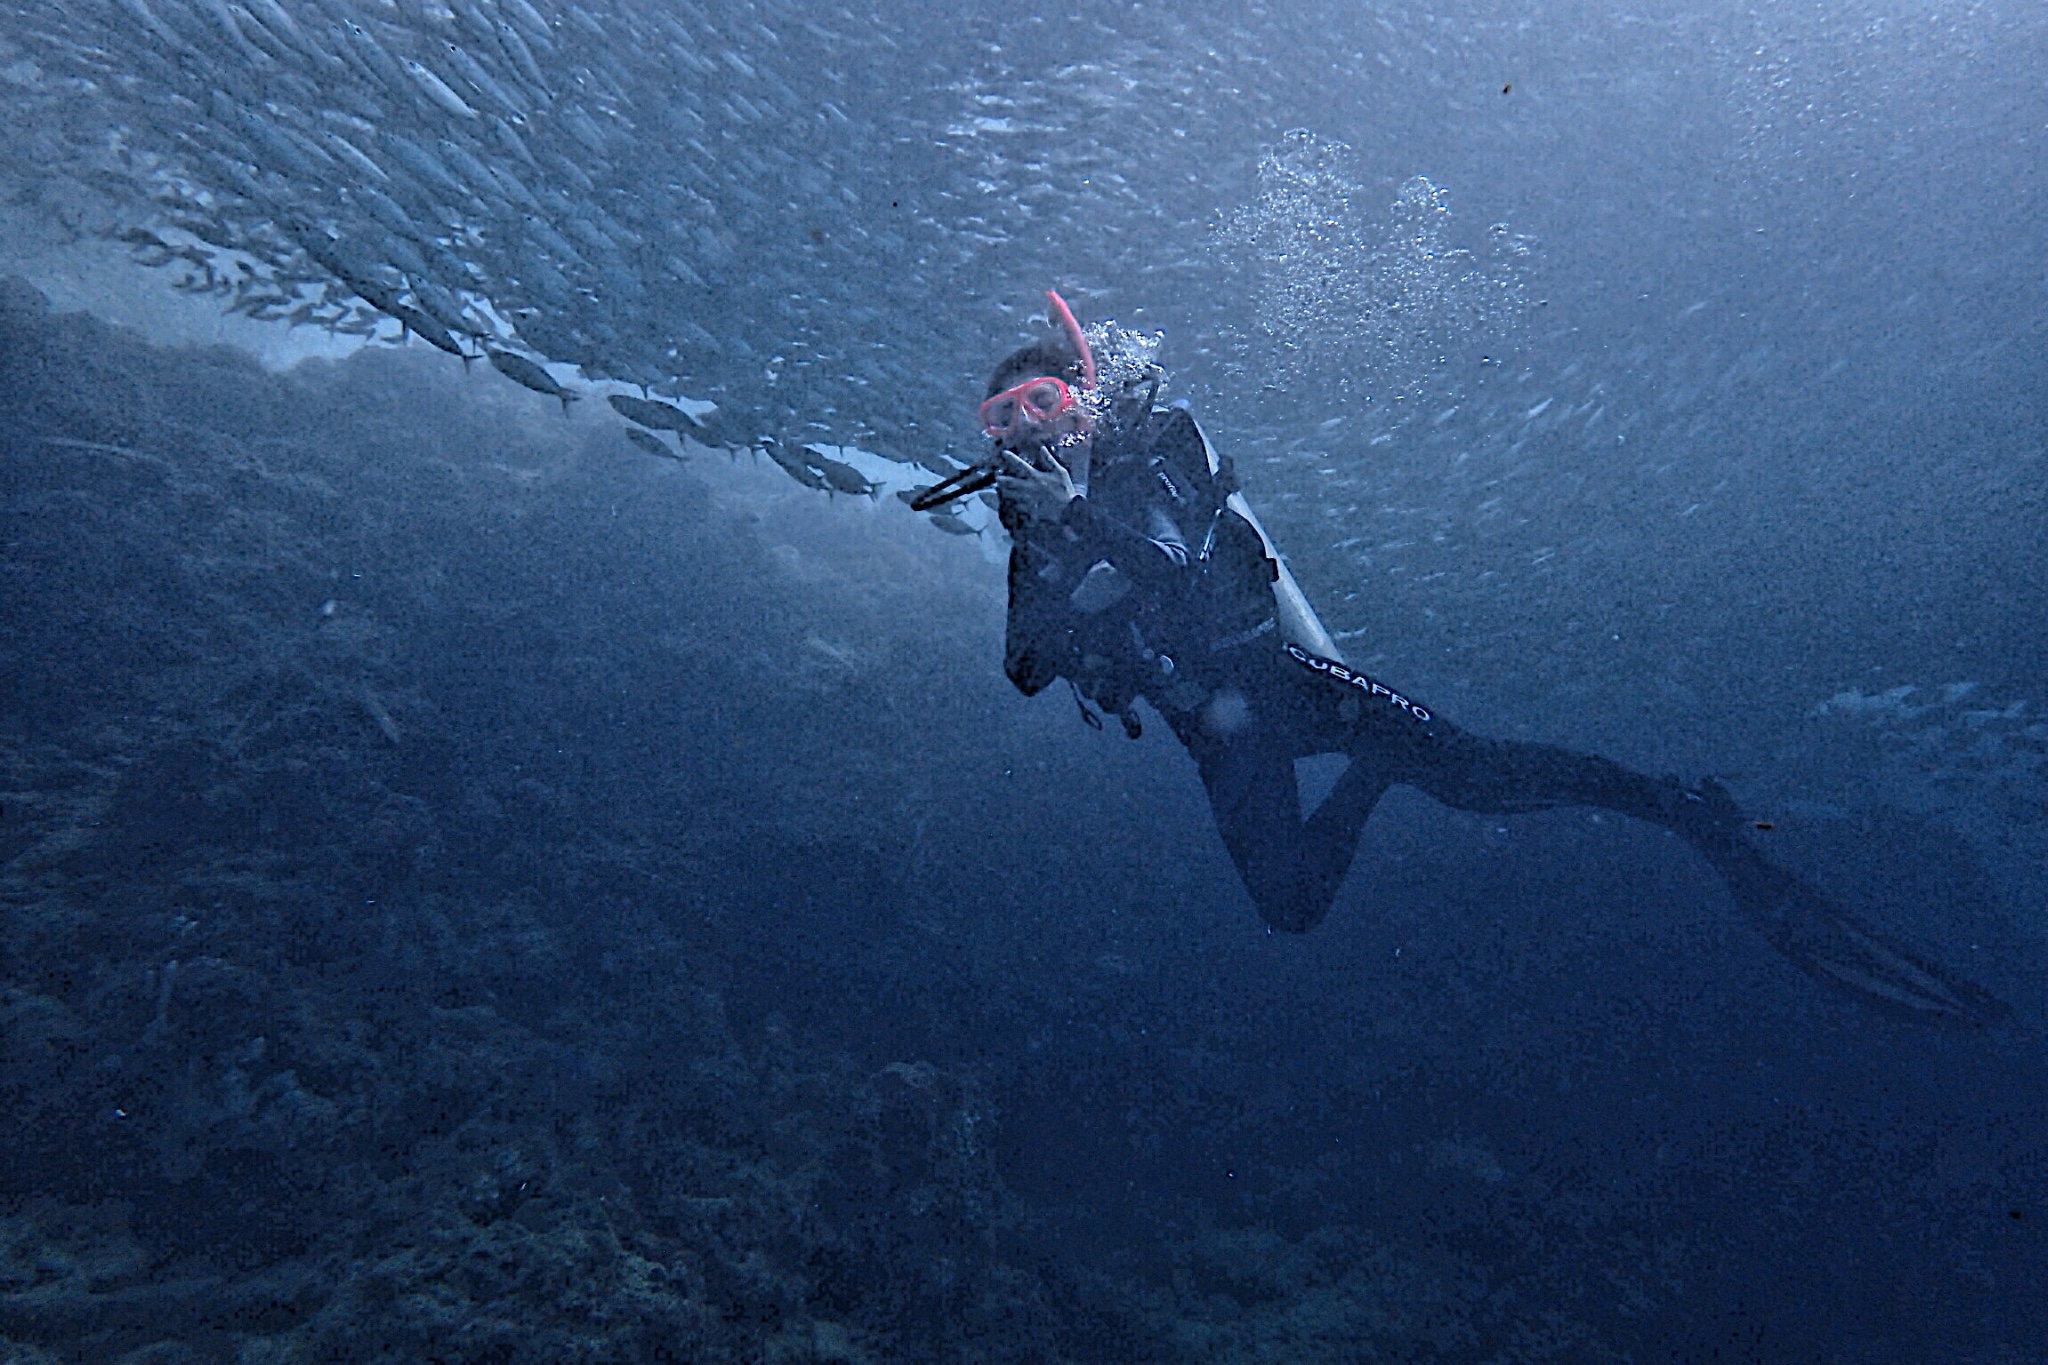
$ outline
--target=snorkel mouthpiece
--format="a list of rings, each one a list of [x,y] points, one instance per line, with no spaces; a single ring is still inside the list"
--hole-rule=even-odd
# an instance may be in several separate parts
[[[1082,368],[1084,390],[1093,392],[1097,385],[1097,371],[1090,347],[1083,332],[1072,311],[1057,291],[1048,290],[1046,295],[1054,314],[1079,358]]]

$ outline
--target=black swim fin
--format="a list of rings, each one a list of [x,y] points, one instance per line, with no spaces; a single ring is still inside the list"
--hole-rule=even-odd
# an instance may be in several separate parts
[[[1704,850],[1722,876],[1742,911],[1773,946],[1814,979],[1891,1014],[1927,1022],[1972,1027],[1991,1027],[2008,1017],[2010,1007],[1982,988],[1950,972],[1861,923],[1791,873],[1774,865],[1747,844],[1727,844]]]

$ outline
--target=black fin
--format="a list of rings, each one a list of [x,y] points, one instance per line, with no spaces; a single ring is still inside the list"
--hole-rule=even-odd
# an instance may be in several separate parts
[[[1982,1028],[1999,1024],[2011,1013],[2010,1006],[1987,991],[1865,925],[1791,873],[1772,864],[1745,843],[1706,851],[1744,913],[1773,946],[1818,982],[1853,995],[1865,1003],[1892,1015],[1940,1024]]]

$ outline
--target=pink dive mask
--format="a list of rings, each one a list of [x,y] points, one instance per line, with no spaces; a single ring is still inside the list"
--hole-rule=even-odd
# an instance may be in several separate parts
[[[1081,400],[1064,380],[1051,375],[1027,379],[990,397],[980,406],[979,417],[987,434],[996,439],[1021,435],[1046,426],[1078,406]],[[1092,393],[1097,384],[1097,373],[1091,349],[1071,309],[1055,290],[1046,292],[1053,316],[1058,320],[1082,367],[1082,394]]]
[[[1040,376],[1026,380],[987,399],[979,409],[980,419],[988,436],[999,439],[1023,434],[1037,428],[1043,428],[1078,405],[1071,387],[1058,377]]]

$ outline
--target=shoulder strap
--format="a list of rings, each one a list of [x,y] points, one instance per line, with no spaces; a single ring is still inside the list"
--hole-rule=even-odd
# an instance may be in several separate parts
[[[1155,409],[1148,422],[1143,443],[1148,465],[1175,503],[1189,508],[1206,520],[1214,517],[1239,485],[1228,457],[1214,457],[1193,416],[1185,408]]]

